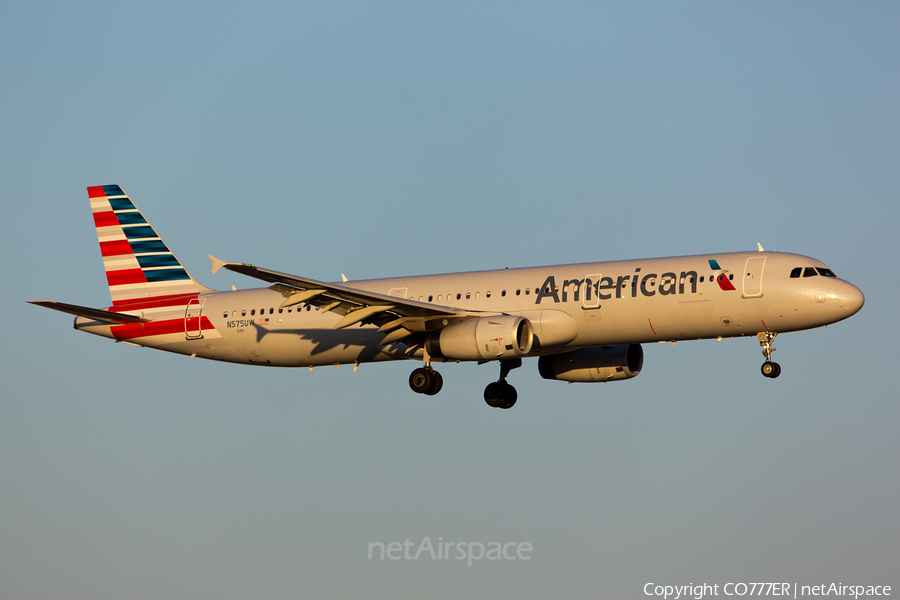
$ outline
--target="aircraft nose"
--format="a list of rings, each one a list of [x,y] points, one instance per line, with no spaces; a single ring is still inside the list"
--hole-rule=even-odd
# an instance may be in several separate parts
[[[854,285],[845,282],[836,290],[836,294],[838,302],[839,309],[843,317],[848,317],[854,314],[860,310],[864,304],[865,300],[863,293]]]

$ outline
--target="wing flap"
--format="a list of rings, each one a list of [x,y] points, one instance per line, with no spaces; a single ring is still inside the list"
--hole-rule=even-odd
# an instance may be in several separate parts
[[[371,316],[379,313],[388,311],[391,307],[390,306],[374,305],[369,305],[349,312],[332,328],[335,330],[343,329],[366,319]]]

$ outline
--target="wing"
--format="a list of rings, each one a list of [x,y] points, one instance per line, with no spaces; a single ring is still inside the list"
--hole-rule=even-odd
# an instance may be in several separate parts
[[[387,334],[380,344],[384,345],[402,340],[418,333],[436,330],[458,321],[478,317],[498,315],[503,313],[471,311],[396,297],[358,289],[343,284],[327,283],[308,278],[291,275],[242,263],[227,263],[210,255],[206,255],[212,261],[212,274],[223,268],[271,283],[269,289],[279,292],[285,299],[281,307],[305,303],[343,316],[334,326],[334,330],[342,329],[358,323],[379,325],[379,332]]]

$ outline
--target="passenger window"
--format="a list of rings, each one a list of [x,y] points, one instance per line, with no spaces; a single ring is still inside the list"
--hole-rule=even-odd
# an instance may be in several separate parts
[[[516,290],[516,294],[517,296],[521,295],[521,290],[519,289]]]
[[[442,300],[442,295],[438,295],[437,300],[439,302],[443,301]]]
[[[278,310],[279,314],[283,314],[283,308],[279,308]]]
[[[525,294],[528,295],[530,295],[530,288],[526,288],[525,290]]]
[[[246,309],[243,309],[241,312],[241,317],[246,316]]]
[[[816,269],[821,276],[827,277],[836,278],[836,275],[830,269],[824,268],[816,268]]]
[[[457,293],[456,298],[458,300],[460,300],[462,296],[461,293]]]
[[[471,299],[471,292],[467,292],[466,295],[466,300]]]
[[[432,302],[433,301],[433,297],[434,296],[430,295],[428,297],[428,302]]]
[[[228,314],[226,310],[223,315],[223,318],[227,318],[228,316]]]
[[[486,293],[486,298],[490,298],[491,297],[491,293],[492,292],[488,291]]]
[[[792,270],[790,274],[790,278],[797,278],[801,277],[802,267],[797,267],[793,269]]]
[[[505,297],[506,295],[506,290],[502,290],[501,295],[501,297]]]
[[[816,276],[818,275],[814,267],[806,267],[804,270],[803,276],[804,278],[809,277]]]
[[[701,276],[700,278],[700,282],[703,283],[704,281],[704,276]]]
[[[274,314],[274,308],[270,308],[269,311],[269,315]]]
[[[251,313],[251,316],[255,315],[256,312],[255,309],[252,309],[250,315]]]

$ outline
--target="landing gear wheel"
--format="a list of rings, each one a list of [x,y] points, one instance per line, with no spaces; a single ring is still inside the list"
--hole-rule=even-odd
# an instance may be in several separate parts
[[[412,391],[422,394],[427,394],[432,391],[435,386],[436,381],[435,372],[429,369],[423,368],[416,368],[411,374],[409,378],[409,384]]]
[[[777,378],[781,373],[781,368],[779,364],[771,361],[767,361],[763,363],[761,368],[761,372],[765,377],[770,378]]]
[[[498,408],[503,401],[503,395],[505,382],[498,382],[500,381],[488,384],[484,391],[484,401],[491,407]]]
[[[441,391],[443,384],[443,380],[441,375],[436,371],[431,371],[434,380],[431,389],[424,394],[431,396],[435,395]]]
[[[508,409],[512,408],[515,404],[517,400],[517,393],[516,389],[512,385],[506,384],[507,388],[507,394],[504,403],[499,407],[503,409]]]
[[[503,381],[491,382],[485,389],[484,394],[484,400],[490,407],[508,409],[516,404],[517,396],[516,389],[511,385]]]

